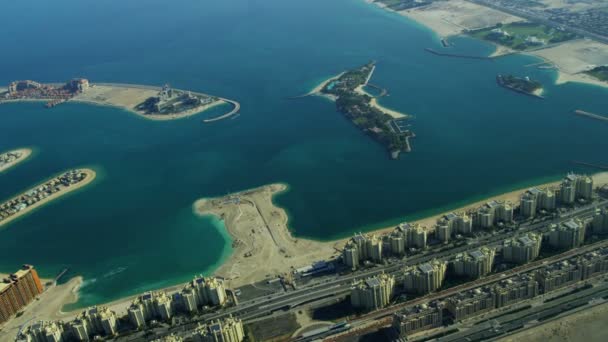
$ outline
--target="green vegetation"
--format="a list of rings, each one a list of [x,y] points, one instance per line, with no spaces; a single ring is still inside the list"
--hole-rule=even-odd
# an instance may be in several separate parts
[[[423,6],[431,4],[433,0],[375,0],[375,2],[381,3],[387,6],[386,7],[396,11],[409,9]]]
[[[358,93],[354,90],[360,86],[365,84],[370,74],[373,70],[375,63],[371,62],[359,68],[348,71],[339,78],[327,84],[320,93],[336,96],[336,107],[359,128],[385,145],[390,152],[398,155],[399,151],[410,152],[409,137],[413,136],[413,132],[397,130],[392,126],[393,118],[389,115],[370,105],[372,98],[368,95]]]
[[[493,42],[517,50],[525,50],[549,44],[552,44],[574,39],[578,37],[575,33],[559,30],[540,24],[524,22],[518,22],[504,25],[500,24],[493,27],[470,31],[469,34],[477,38]]]
[[[585,72],[585,74],[587,74],[602,81],[607,82],[608,82],[608,65],[604,66],[600,66],[593,69]]]
[[[512,75],[497,75],[497,81],[500,85],[515,91],[528,94],[534,94],[535,90],[542,89],[542,85],[540,82],[532,80],[528,78],[519,78]]]

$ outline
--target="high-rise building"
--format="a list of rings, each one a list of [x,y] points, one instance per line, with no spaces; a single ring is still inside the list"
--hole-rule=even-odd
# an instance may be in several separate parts
[[[585,175],[579,175],[570,173],[565,177],[560,186],[560,199],[562,203],[567,204],[573,204],[577,199],[590,200],[592,199],[593,189],[593,179]]]
[[[351,305],[356,308],[367,310],[375,310],[388,305],[393,294],[395,283],[395,279],[392,275],[382,274],[378,276],[355,282],[351,288]]]
[[[454,273],[459,276],[466,276],[472,278],[478,278],[484,276],[492,271],[495,254],[495,250],[487,247],[482,247],[482,248],[468,252],[458,254],[452,262]]]
[[[538,282],[541,289],[546,293],[554,290],[580,281],[582,277],[582,271],[578,263],[573,263],[566,261],[562,261],[562,262],[549,265],[536,272],[536,279]]]
[[[539,235],[532,233],[528,233],[528,234],[515,238],[504,241],[502,250],[504,261],[511,263],[523,264],[531,261],[537,258],[540,252],[542,239]]]
[[[139,296],[135,299],[127,310],[129,318],[132,324],[137,327],[141,327],[145,325],[146,322],[153,319],[158,320],[167,320],[171,318],[173,314],[173,307],[172,299],[165,292],[161,291],[162,292],[147,292]]]
[[[514,212],[513,204],[511,202],[507,201],[504,202],[498,201],[499,205],[496,210],[496,220],[499,222],[505,223],[509,223],[513,222]]]
[[[520,202],[520,212],[521,216],[527,219],[532,218],[536,215],[537,210],[538,202],[537,202],[541,192],[536,188],[531,188],[524,193],[521,197]]]
[[[592,223],[592,227],[594,235],[595,234],[602,235],[608,233],[608,210],[604,208],[605,209],[597,209],[594,216]]]
[[[194,342],[239,342],[243,341],[245,335],[243,325],[241,320],[230,316],[220,320],[216,320],[206,324],[199,325],[193,332],[191,337]]]
[[[456,322],[494,309],[496,297],[492,289],[488,287],[483,288],[477,288],[456,294],[450,297],[445,301],[447,310],[453,315]]]
[[[578,263],[581,269],[581,279],[584,280],[592,277],[598,274],[608,272],[608,248],[604,248],[596,251],[589,252],[585,254],[579,258]]]
[[[16,341],[21,342],[63,342],[64,340],[63,336],[64,332],[64,329],[61,323],[56,322],[48,321],[39,321],[21,330],[17,337]]]
[[[20,310],[27,305],[39,295],[43,290],[42,284],[36,271],[32,265],[23,265],[20,270],[12,274],[7,278],[0,282],[0,323],[7,321]]]
[[[493,291],[495,295],[495,300],[496,308],[498,308],[516,303],[523,300],[535,297],[539,294],[539,285],[532,274],[523,274],[504,280],[493,286]]]
[[[433,260],[433,261],[413,266],[405,267],[403,271],[404,286],[406,291],[415,293],[424,294],[435,291],[441,287],[445,278],[447,267],[447,262],[438,260]]]
[[[478,209],[477,210],[475,218],[476,225],[483,229],[485,229],[493,227],[495,223],[496,208],[500,205],[495,201],[490,201]]]
[[[374,261],[375,262],[380,262],[382,259],[383,253],[382,255],[383,244],[382,239],[378,238],[376,235],[372,235],[367,241],[366,247],[367,249],[367,254],[370,260]]]
[[[72,321],[68,323],[70,336],[74,339],[80,341],[88,341],[90,337],[97,335],[100,336],[114,336],[117,332],[117,319],[115,313],[106,307],[92,307],[84,311],[80,314]]]
[[[540,189],[540,192],[539,197],[537,200],[538,205],[538,209],[544,210],[547,211],[554,211],[556,208],[556,198],[555,194],[552,190],[548,189]]]
[[[381,262],[383,255],[383,240],[375,235],[368,236],[358,233],[346,243],[342,253],[344,263],[352,269],[356,269],[360,264],[367,260],[370,260],[376,262]]]
[[[435,227],[435,233],[437,238],[444,243],[449,241],[453,234],[463,234],[467,235],[473,233],[473,222],[470,216],[463,212],[453,213],[454,212],[444,215],[440,219],[439,218]]]
[[[571,219],[550,230],[548,233],[548,240],[550,247],[558,249],[569,249],[577,247],[583,244],[585,238],[586,226],[580,219]]]
[[[443,313],[444,303],[435,301],[429,304],[422,304],[407,308],[405,310],[395,313],[393,317],[393,327],[398,333],[402,337],[422,331],[439,327],[443,325]]]

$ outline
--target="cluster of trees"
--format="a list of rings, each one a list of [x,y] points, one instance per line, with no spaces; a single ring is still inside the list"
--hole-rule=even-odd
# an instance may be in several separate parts
[[[599,66],[587,72],[586,73],[600,80],[608,82],[608,65],[604,65],[606,66]]]
[[[499,76],[499,82],[503,85],[518,91],[529,93],[532,93],[536,90],[542,88],[542,84],[540,82],[528,79],[529,78],[519,78],[512,75],[507,75],[505,76]]]

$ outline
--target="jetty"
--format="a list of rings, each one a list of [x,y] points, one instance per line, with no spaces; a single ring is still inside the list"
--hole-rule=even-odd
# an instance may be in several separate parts
[[[586,117],[598,120],[604,121],[608,121],[608,116],[605,116],[581,110],[576,110],[573,112],[577,115]]]

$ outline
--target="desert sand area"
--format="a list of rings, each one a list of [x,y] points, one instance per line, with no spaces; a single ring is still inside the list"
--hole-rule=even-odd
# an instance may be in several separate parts
[[[569,82],[579,82],[608,87],[608,83],[596,79],[588,75],[581,73],[597,66],[608,64],[608,45],[585,39],[566,42],[557,46],[532,52],[533,55],[540,57],[555,64],[559,71],[558,84]]]
[[[465,30],[471,30],[493,26],[499,23],[503,24],[520,21],[524,19],[512,15],[462,0],[453,0],[433,2],[431,5],[397,12],[421,24],[428,27],[437,33],[440,37],[447,37],[460,34]]]
[[[160,88],[125,85],[105,85],[93,84],[87,91],[76,96],[69,101],[87,103],[97,105],[117,107],[136,114],[146,119],[162,121],[184,118],[200,113],[213,107],[227,102],[220,99],[209,104],[176,114],[164,115],[154,115],[146,114],[135,109],[136,106],[142,103],[147,99],[157,95]]]
[[[51,285],[45,288],[44,292],[35,300],[23,309],[24,314],[14,318],[5,323],[0,332],[0,341],[13,341],[22,325],[39,320],[53,320],[62,318],[60,315],[61,309],[65,304],[72,303],[77,300],[77,293],[82,281],[82,277],[74,277],[65,284],[57,285]],[[50,281],[43,278],[43,283]]]
[[[608,340],[608,325],[606,325],[606,317],[608,317],[608,303],[604,303],[595,306],[590,309],[582,310],[573,314],[560,318],[538,326],[533,327],[498,340],[501,342],[516,342],[520,341],[533,342],[543,342],[547,341],[556,342],[574,342],[578,341],[593,342],[602,342]]]
[[[8,153],[20,153],[22,154],[20,158],[9,163],[1,165],[0,168],[0,173],[1,173],[11,168],[24,161],[29,157],[31,156],[32,152],[32,150],[28,148],[20,148],[22,149],[18,149],[4,152],[1,154]]]

